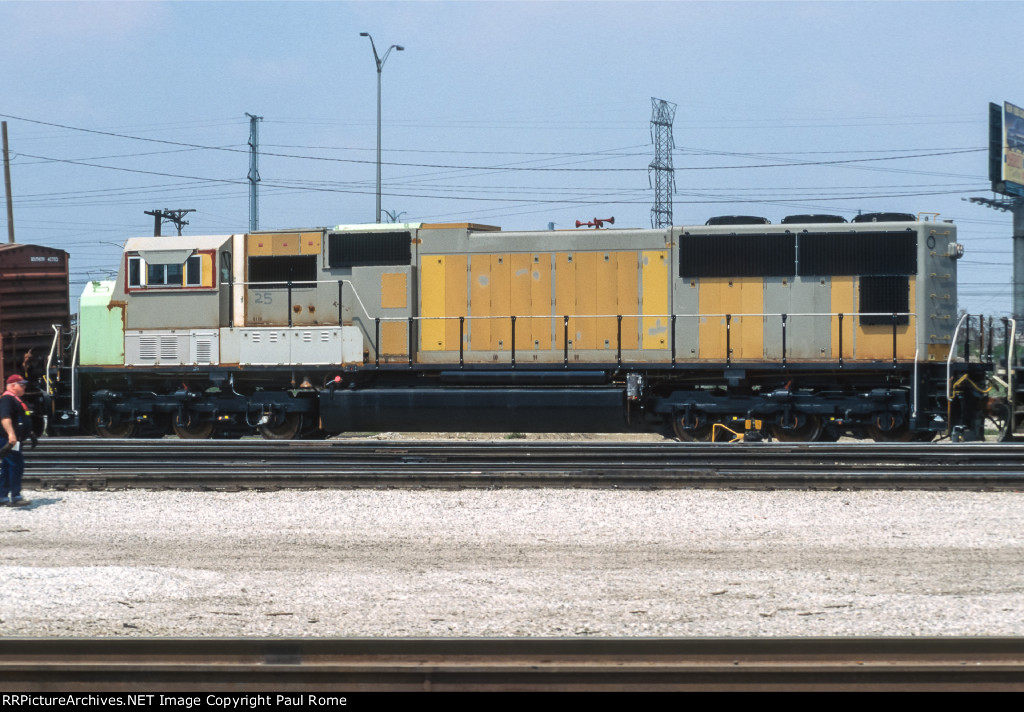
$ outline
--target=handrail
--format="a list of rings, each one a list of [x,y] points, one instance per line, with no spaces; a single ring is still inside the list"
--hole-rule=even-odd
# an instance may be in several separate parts
[[[970,316],[965,313],[959,319],[952,338],[947,359],[946,397],[948,402],[952,402],[952,363],[956,348],[957,339],[962,325]]]
[[[51,327],[54,332],[54,335],[46,362],[46,367],[44,375],[44,383],[49,395],[53,396],[53,389],[51,385],[49,376],[54,356],[61,333],[62,324],[52,324]]]
[[[782,325],[782,353],[778,357],[786,368],[788,356],[786,328],[792,328],[792,317],[839,318],[840,328],[844,317],[878,316],[892,318],[892,367],[897,368],[900,361],[899,357],[898,326],[909,327],[911,317],[916,320],[917,314],[910,312],[831,312],[827,313],[765,313],[741,315],[725,314],[641,314],[561,315],[555,314],[533,315],[450,315],[428,316],[385,316],[373,317],[377,335],[381,322],[407,322],[410,328],[410,350],[406,355],[412,364],[413,341],[411,328],[417,322],[444,322],[459,321],[459,365],[463,367],[466,334],[465,325],[473,320],[508,321],[511,334],[511,342],[507,348],[511,355],[511,365],[516,366],[516,320],[550,321],[555,328],[561,324],[565,341],[562,345],[564,365],[568,366],[568,328],[570,319],[615,319],[616,362],[622,363],[622,319],[627,318],[665,320],[661,326],[669,329],[671,343],[662,347],[671,352],[673,368],[678,364],[675,355],[676,338],[676,322],[678,318],[704,319],[717,316],[725,316],[726,342],[726,352],[724,358],[727,365],[731,365],[733,360],[730,339],[734,316],[780,317]],[[840,330],[838,364],[842,367],[844,357],[842,353],[842,334]],[[916,344],[914,358],[915,365],[920,355],[920,346]],[[454,346],[440,350],[447,351],[456,351]],[[901,325],[898,320],[906,316],[906,321]],[[876,326],[889,327],[887,323]],[[374,339],[379,343],[379,335]]]
[[[355,297],[367,319],[374,319],[369,314],[358,293],[358,291],[355,286],[350,280],[344,279],[338,280],[330,280],[330,282],[339,284],[339,301],[338,305],[339,315],[339,326],[342,325],[343,319],[341,293],[342,285],[347,284],[350,286]]]
[[[1010,340],[1006,347],[1007,379],[1007,395],[1011,421],[1014,419],[1015,396],[1014,389],[1014,368],[1013,364],[1016,354],[1016,320],[1010,317]]]
[[[913,371],[912,382],[911,419],[916,419],[918,406],[918,368],[920,351],[919,346],[915,348],[915,353]]]
[[[77,416],[79,403],[78,388],[78,367],[80,335],[80,329],[73,327],[73,339],[71,345],[71,360],[69,366],[71,385],[71,412]],[[46,362],[46,369],[43,377],[47,393],[51,397],[55,396],[55,387],[50,378],[51,369],[54,365],[54,357],[61,339],[62,331],[62,325],[55,323],[52,327],[54,334],[54,338]]]
[[[915,312],[845,312],[823,313],[783,313],[728,313],[672,314],[651,313],[621,314],[573,314],[515,315],[517,319],[562,319],[565,315],[572,319],[581,318],[609,319],[624,318],[676,318],[739,317],[839,317],[868,316],[891,317],[918,317]],[[510,319],[512,315],[445,315],[441,316],[418,316],[414,317],[400,316],[389,317],[385,316],[369,318],[379,318],[383,321],[407,321],[411,318],[418,321],[432,320],[483,319]]]
[[[72,347],[71,372],[71,408],[73,413],[77,415],[79,410],[78,407],[79,403],[78,388],[79,385],[77,376],[78,372],[79,344],[81,329],[76,327]]]
[[[666,347],[672,352],[672,365],[676,365],[676,324],[680,317],[693,319],[724,318],[726,326],[726,364],[732,364],[732,349],[729,342],[734,318],[760,318],[766,322],[770,318],[777,317],[781,319],[782,337],[782,365],[787,366],[787,329],[795,318],[839,318],[839,365],[843,365],[842,342],[842,325],[845,317],[887,317],[892,319],[892,364],[895,369],[899,364],[898,329],[901,320],[905,320],[903,325],[909,325],[911,317],[918,318],[914,312],[794,312],[670,314],[666,313],[592,314],[494,315],[472,315],[466,314],[427,316],[371,316],[352,281],[347,279],[289,282],[282,286],[280,282],[264,283],[267,290],[288,289],[288,326],[292,328],[292,293],[294,288],[329,283],[338,285],[338,325],[343,325],[343,299],[344,285],[349,285],[366,319],[374,323],[374,341],[375,363],[379,366],[380,328],[381,322],[406,322],[409,327],[409,365],[412,366],[414,346],[413,327],[418,322],[459,321],[459,339],[460,367],[464,364],[465,324],[474,320],[509,320],[511,328],[511,364],[515,366],[516,346],[516,320],[562,320],[565,337],[563,360],[568,366],[568,323],[570,319],[616,319],[616,361],[622,362],[622,322],[624,318],[665,320],[670,329],[671,343]],[[919,346],[914,355],[915,364],[919,356]],[[889,326],[882,322],[869,326]]]

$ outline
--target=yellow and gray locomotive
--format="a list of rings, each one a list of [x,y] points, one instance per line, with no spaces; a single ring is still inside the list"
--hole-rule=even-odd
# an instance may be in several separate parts
[[[270,439],[352,431],[442,431],[604,432],[655,431],[687,440],[710,439],[720,425],[788,440],[834,439],[842,434],[886,440],[927,439],[940,432],[979,433],[982,398],[978,390],[950,384],[984,383],[986,366],[957,355],[956,261],[962,254],[954,224],[899,214],[872,214],[848,221],[832,216],[793,216],[778,224],[741,216],[663,229],[604,229],[510,232],[479,224],[377,224],[215,236],[128,239],[116,281],[89,283],[82,298],[76,375],[75,391],[55,423],[87,426],[102,436],[230,436],[258,431]]]

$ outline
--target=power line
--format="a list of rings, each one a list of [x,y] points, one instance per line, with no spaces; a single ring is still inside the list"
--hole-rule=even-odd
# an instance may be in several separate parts
[[[896,156],[825,161],[801,161],[795,160],[782,163],[726,166],[683,167],[676,170],[720,170],[825,165],[836,165],[880,161],[899,160],[911,158],[934,157],[986,151],[988,148],[970,148]],[[384,162],[390,166],[401,167],[434,168],[452,170],[507,171],[559,172],[641,172],[649,169],[643,168],[582,168],[456,165],[395,162]],[[142,137],[71,126],[0,114],[3,117],[76,131],[140,141],[179,146],[194,149],[201,149],[239,153],[247,153],[248,149],[213,146]],[[332,162],[375,165],[377,161],[263,152],[265,156]],[[757,154],[714,151],[692,148],[683,148],[689,152],[707,155],[725,155],[749,157],[757,157]],[[19,154],[35,158],[41,158],[23,153]]]

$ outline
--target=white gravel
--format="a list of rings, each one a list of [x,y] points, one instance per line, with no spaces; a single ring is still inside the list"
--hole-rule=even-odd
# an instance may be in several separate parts
[[[1019,493],[654,491],[468,490],[456,491],[113,492],[29,492],[31,507],[0,509],[2,629],[6,636],[665,636],[1024,635],[1024,495]]]

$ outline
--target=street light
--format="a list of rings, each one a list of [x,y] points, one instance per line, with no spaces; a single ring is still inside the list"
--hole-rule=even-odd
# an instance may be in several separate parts
[[[391,45],[381,58],[378,54],[372,36],[366,32],[361,32],[359,35],[370,39],[376,65],[378,77],[377,82],[377,172],[376,195],[376,222],[381,224],[381,86],[382,70],[385,63],[392,50],[404,51],[404,47],[397,45]]]

